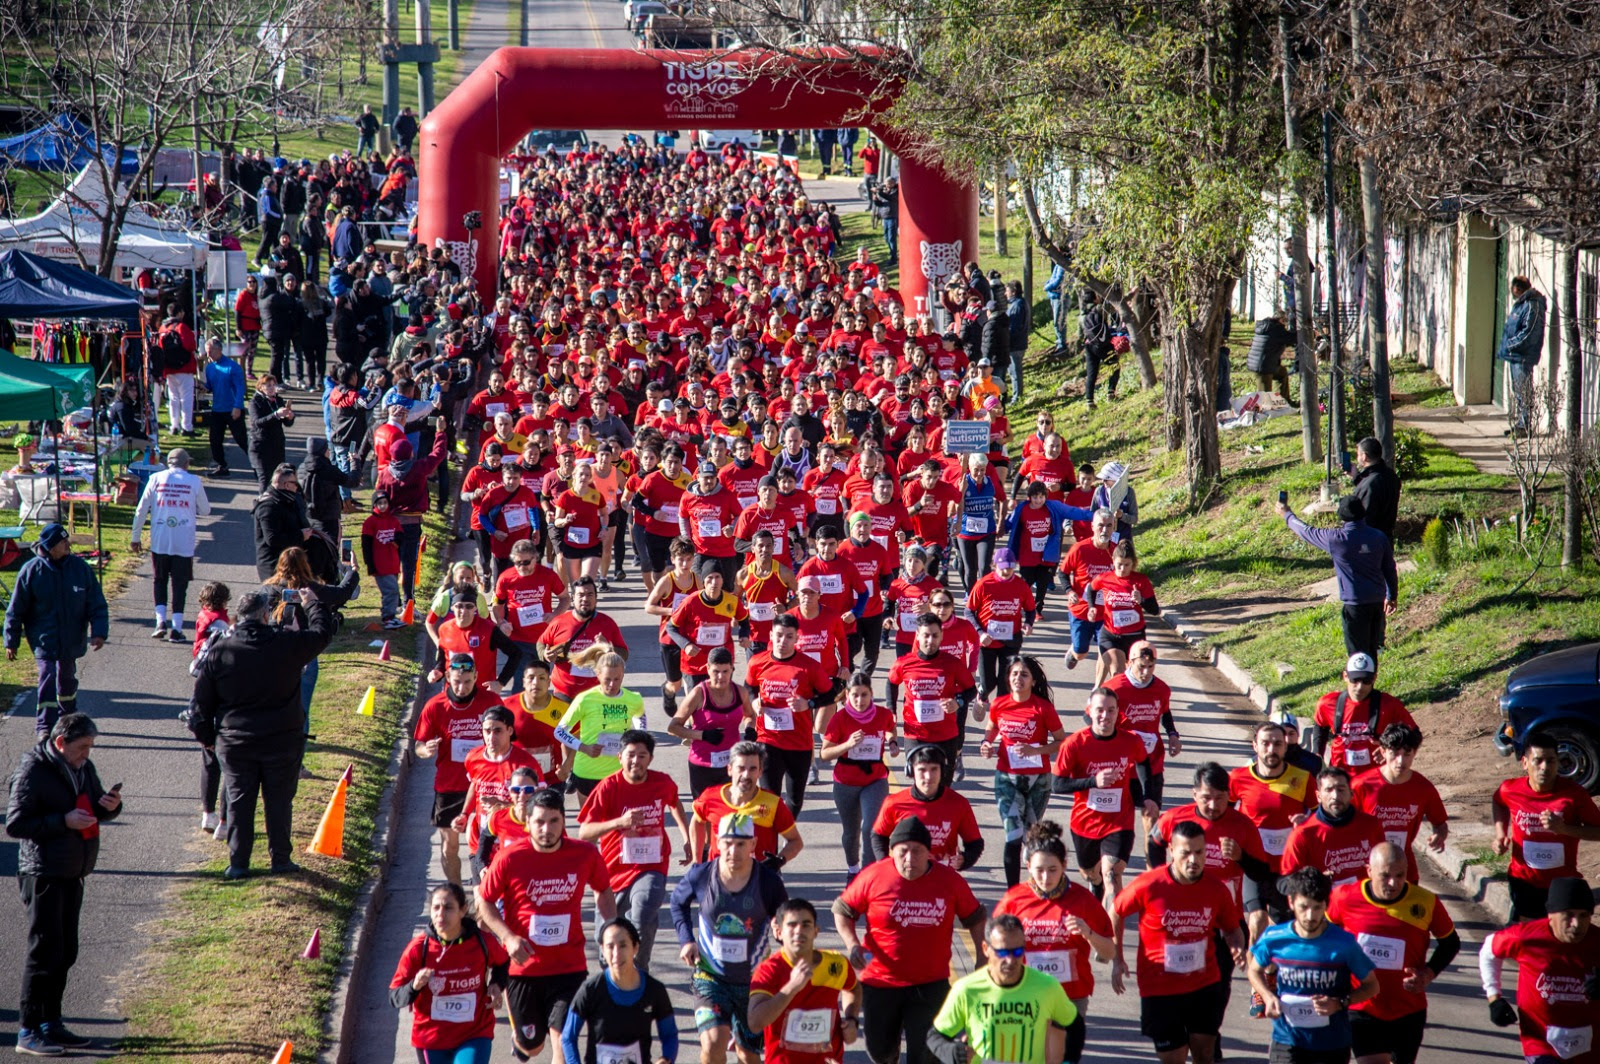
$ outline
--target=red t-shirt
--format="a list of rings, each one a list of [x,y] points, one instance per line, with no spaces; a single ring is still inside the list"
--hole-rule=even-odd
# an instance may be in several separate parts
[[[1021,883],[1009,889],[996,906],[993,915],[1013,915],[1023,923],[1027,964],[1061,982],[1068,997],[1077,1000],[1092,996],[1095,983],[1091,962],[1092,946],[1083,935],[1069,933],[1064,926],[1064,917],[1070,913],[1096,933],[1108,937],[1113,935],[1111,920],[1102,903],[1087,889],[1069,881],[1064,881],[1064,890],[1054,898],[1041,898],[1029,883]]]
[[[841,518],[841,490],[845,482],[845,475],[835,468],[824,469],[814,468],[807,472],[801,482],[801,486],[814,500],[814,512],[822,519],[832,519],[829,523],[837,524]]]
[[[797,640],[797,650],[818,661],[829,675],[837,674],[849,657],[847,636],[842,622],[837,615],[820,611],[816,617],[806,619],[798,606],[788,612],[799,621],[799,634]]]
[[[1319,700],[1315,710],[1315,724],[1331,731],[1325,759],[1329,765],[1345,767],[1353,773],[1363,773],[1374,767],[1374,753],[1378,747],[1377,739],[1384,728],[1396,723],[1416,727],[1415,720],[1398,698],[1379,692],[1379,708],[1376,728],[1372,727],[1371,711],[1372,695],[1360,702],[1347,698],[1342,726],[1338,732],[1333,732],[1337,703],[1344,692],[1335,691],[1324,694]]]
[[[773,539],[773,557],[779,559],[790,559],[791,531],[795,526],[792,516],[785,510],[776,506],[771,510],[764,510],[757,505],[750,505],[742,510],[734,524],[735,540],[752,540],[759,531],[771,532]],[[754,559],[753,550],[746,554],[746,563]]]
[[[544,776],[533,756],[513,742],[504,758],[498,761],[490,760],[486,752],[487,748],[481,745],[467,755],[464,767],[474,798],[474,806],[466,810],[469,820],[468,837],[475,839],[490,805],[499,806],[509,805],[511,801],[509,786],[512,774],[519,769],[531,769],[538,783],[544,783]]]
[[[972,675],[965,665],[941,649],[930,661],[916,652],[899,657],[889,671],[888,683],[902,685],[902,724],[907,739],[914,742],[944,742],[958,735],[958,720],[956,712],[947,712],[942,702],[974,687]]]
[[[514,567],[506,570],[495,580],[494,599],[505,607],[506,618],[512,626],[511,639],[523,643],[535,643],[548,624],[557,603],[565,590],[565,584],[550,566],[541,565],[525,574]]]
[[[1575,946],[1556,940],[1546,919],[1535,919],[1494,932],[1484,944],[1494,957],[1518,961],[1516,1005],[1521,1015],[1520,1028],[1523,1054],[1529,1059],[1566,1056],[1574,1064],[1593,1064],[1599,1054],[1594,1049],[1576,1055],[1577,1039],[1592,1037],[1596,1006],[1589,1001],[1585,988],[1587,978],[1600,964],[1600,934],[1592,930]],[[1552,1046],[1551,1037],[1563,1044]]]
[[[831,677],[818,662],[797,651],[787,659],[780,660],[769,650],[753,656],[748,662],[745,684],[756,691],[758,741],[784,750],[811,751],[813,744],[814,712],[809,708],[795,710],[790,700],[797,697],[803,702],[825,694],[833,686]]]
[[[840,545],[837,552],[837,558],[854,567],[864,588],[869,594],[862,614],[865,619],[883,614],[883,605],[881,577],[892,573],[898,566],[895,553],[884,546],[876,539],[870,539],[865,543],[858,543],[853,540],[847,540]]]
[[[1235,860],[1222,856],[1221,845],[1223,840],[1232,839],[1244,854],[1268,864],[1272,861],[1263,848],[1259,831],[1253,822],[1238,810],[1230,808],[1215,820],[1203,819],[1194,802],[1162,813],[1156,824],[1154,835],[1170,844],[1175,826],[1186,821],[1194,822],[1204,830],[1206,843],[1206,874],[1223,882],[1236,903],[1240,903],[1244,874],[1242,866]]]
[[[1097,596],[1100,618],[1106,632],[1115,635],[1132,635],[1142,633],[1146,627],[1142,602],[1155,596],[1150,580],[1142,574],[1135,573],[1125,579],[1112,572],[1105,572],[1091,581],[1090,586]]]
[[[1405,783],[1390,783],[1379,771],[1364,773],[1352,786],[1354,804],[1358,809],[1375,817],[1382,823],[1386,838],[1407,853],[1409,865],[1408,877],[1413,883],[1418,881],[1419,871],[1412,847],[1424,820],[1434,824],[1445,824],[1447,813],[1437,789],[1420,773],[1414,771]]]
[[[537,641],[541,647],[567,646],[567,658],[577,655],[597,641],[608,642],[620,651],[626,650],[627,644],[615,622],[608,616],[596,610],[587,623],[570,610],[551,620]],[[553,664],[551,684],[556,693],[569,703],[580,693],[599,684],[592,668],[574,669],[566,659]]]
[[[969,591],[966,607],[977,619],[980,633],[997,642],[1005,643],[1018,642],[1023,638],[1022,630],[1027,614],[1036,608],[1036,602],[1029,584],[1018,576],[1003,579],[993,572],[983,575]]]
[[[900,821],[912,817],[919,819],[929,831],[932,841],[930,851],[935,861],[955,868],[964,843],[974,841],[982,837],[970,801],[949,787],[929,802],[918,799],[911,787],[887,795],[872,828],[872,834],[889,836]]]
[[[759,788],[751,801],[736,807],[728,800],[732,783],[708,788],[695,799],[692,806],[695,816],[711,828],[707,860],[714,859],[719,853],[717,829],[722,818],[729,813],[740,812],[751,816],[756,828],[752,858],[758,861],[770,854],[777,854],[781,848],[779,839],[795,825],[793,814],[777,795]]]
[[[563,764],[566,748],[555,739],[554,728],[564,710],[561,704],[552,699],[542,711],[531,712],[524,707],[524,701],[528,694],[527,690],[503,699],[503,705],[513,713],[514,721],[513,729],[516,743],[533,756],[541,771],[547,776]]]
[[[600,852],[611,872],[610,883],[613,891],[624,891],[644,872],[669,872],[672,849],[666,829],[668,808],[679,805],[677,784],[665,773],[648,769],[645,781],[637,784],[629,782],[620,771],[603,779],[584,801],[578,814],[579,823],[614,820],[633,810],[640,810],[644,822],[638,828],[608,831],[600,840]]]
[[[364,539],[371,538],[374,569],[372,575],[383,576],[400,575],[401,563],[398,541],[401,522],[390,513],[380,514],[374,513],[363,522],[361,534]]]
[[[978,675],[980,660],[980,645],[978,632],[968,620],[953,614],[945,624],[941,640],[941,649],[966,666],[970,674],[974,676]]]
[[[718,474],[718,479],[725,488],[734,493],[742,512],[757,503],[759,481],[766,475],[766,471],[757,463],[752,460],[751,465],[746,469],[740,469],[736,463],[731,463],[721,469]]]
[[[1070,613],[1081,620],[1087,620],[1088,605],[1085,596],[1088,587],[1095,578],[1110,573],[1112,567],[1110,549],[1097,546],[1092,539],[1081,539],[1068,549],[1060,568],[1070,589],[1080,597],[1070,607]]]
[[[812,958],[814,967],[810,983],[793,997],[780,1015],[767,1027],[763,1055],[764,1064],[825,1064],[843,1059],[844,1049],[838,1003],[841,992],[853,990],[858,982],[846,956],[832,951],[816,950]],[[781,949],[767,957],[752,973],[750,992],[752,1000],[757,994],[775,996],[783,989],[792,974],[793,966]]]
[[[1354,1010],[1380,1020],[1396,1020],[1426,1008],[1426,993],[1409,991],[1404,988],[1405,968],[1421,969],[1425,963],[1431,938],[1445,938],[1454,931],[1454,924],[1442,901],[1427,889],[1408,883],[1398,898],[1386,902],[1373,898],[1370,879],[1334,888],[1330,901],[1328,919],[1357,937],[1359,943],[1377,969],[1380,992],[1375,998],[1350,1006]]]
[[[1070,456],[1064,451],[1055,459],[1046,459],[1042,452],[1026,454],[1019,468],[1019,474],[1024,482],[1040,481],[1044,483],[1053,500],[1063,501],[1063,487],[1069,487],[1075,484],[1075,470]],[[1038,438],[1034,435],[1029,437],[1029,443]]]
[[[599,546],[601,529],[604,522],[605,504],[597,490],[587,497],[568,490],[561,493],[555,500],[555,506],[563,513],[572,517],[572,521],[563,529],[556,530],[562,537],[562,542],[571,547],[587,549]]]
[[[691,490],[683,491],[679,503],[680,517],[686,519],[696,554],[707,557],[732,557],[735,553],[733,530],[739,516],[737,497],[721,485],[710,494],[702,496]]]
[[[452,702],[447,691],[441,691],[427,702],[419,715],[413,739],[419,742],[440,740],[435,759],[434,790],[439,793],[463,793],[469,788],[465,765],[468,754],[483,744],[481,714],[487,709],[501,704],[500,698],[477,686],[465,707]]]
[[[409,984],[420,970],[428,968],[434,973],[412,1001],[412,1046],[418,1049],[450,1050],[468,1041],[492,1038],[497,1017],[488,997],[490,968],[510,962],[506,952],[494,935],[481,932],[469,938],[447,945],[430,934],[418,934],[403,951],[391,982],[391,990]]]
[[[1037,508],[1025,503],[1016,510],[1019,528],[1016,539],[1018,564],[1023,567],[1046,564],[1044,550],[1055,522],[1048,504]]]
[[[825,560],[819,556],[808,558],[797,572],[797,579],[816,575],[821,585],[819,608],[823,611],[842,618],[854,608],[859,593],[872,590],[855,565],[840,554],[836,554],[832,560]]]
[[[1215,932],[1237,931],[1243,916],[1225,885],[1207,874],[1189,885],[1175,880],[1168,865],[1142,873],[1116,897],[1113,913],[1118,921],[1138,912],[1138,953],[1136,971],[1141,998],[1187,994],[1221,981],[1215,955]]]
[[[507,492],[503,484],[492,486],[476,507],[480,514],[482,528],[502,533],[502,537],[490,537],[491,556],[495,558],[507,558],[516,542],[531,536],[539,507],[537,494],[524,483],[514,492]],[[497,508],[498,512],[491,521],[490,512]]]
[[[1318,809],[1292,830],[1286,843],[1281,863],[1283,874],[1287,875],[1299,868],[1308,865],[1318,868],[1329,876],[1336,886],[1359,881],[1364,875],[1372,848],[1386,841],[1382,825],[1376,818],[1356,810],[1348,822],[1338,826],[1327,823]]]
[[[1134,766],[1148,760],[1142,741],[1130,732],[1118,729],[1108,739],[1097,736],[1091,728],[1084,728],[1066,739],[1057,754],[1053,768],[1054,775],[1072,778],[1091,777],[1108,768],[1116,774],[1115,782],[1109,787],[1094,787],[1074,793],[1069,823],[1071,831],[1087,838],[1104,838],[1116,832],[1133,829],[1135,812],[1129,787],[1135,776]]]
[[[848,786],[865,786],[879,779],[887,779],[888,771],[883,761],[886,745],[896,734],[893,715],[884,704],[874,703],[873,716],[865,725],[853,717],[844,705],[834,712],[824,730],[824,743],[830,745],[845,741],[858,730],[864,733],[862,740],[834,762],[833,777],[835,782]]]
[[[1137,687],[1127,673],[1121,673],[1108,680],[1105,686],[1116,694],[1120,712],[1118,728],[1125,728],[1139,737],[1144,744],[1149,757],[1149,770],[1153,773],[1164,772],[1165,746],[1162,740],[1161,717],[1170,711],[1171,688],[1159,678],[1154,678],[1143,688]]]
[[[906,653],[914,642],[918,617],[933,610],[929,601],[935,591],[946,590],[940,582],[925,572],[921,578],[915,581],[904,575],[895,578],[885,595],[886,605],[892,608],[896,627],[895,640],[902,653]]]
[[[669,624],[690,640],[693,650],[686,649],[682,655],[682,666],[685,673],[700,676],[708,672],[710,650],[720,647],[732,650],[735,644],[735,626],[748,618],[747,609],[737,595],[725,590],[716,605],[708,604],[701,592],[687,599],[673,611]]]
[[[922,509],[910,514],[910,530],[915,537],[926,543],[937,546],[947,545],[949,537],[949,507],[960,503],[961,495],[955,487],[942,479],[936,482],[932,489],[925,489],[919,477],[907,484],[903,490],[902,497],[908,511],[915,509],[920,501]]]
[[[1012,747],[1018,745],[1042,745],[1047,743],[1051,733],[1062,730],[1062,723],[1053,703],[1038,696],[1031,696],[1025,701],[1019,702],[1009,693],[996,698],[989,709],[989,722],[986,738],[999,738],[1000,746],[996,772],[1023,775],[1039,775],[1047,771],[1042,755],[1036,754],[1021,760],[1012,754]]]
[[[488,683],[497,676],[497,653],[492,644],[496,627],[490,619],[479,614],[471,625],[463,629],[453,616],[446,618],[439,626],[437,643],[441,662],[447,662],[454,653],[466,653],[473,657],[477,676],[480,683]]]
[[[646,532],[657,536],[674,537],[680,535],[679,508],[685,489],[690,481],[687,475],[681,473],[676,481],[669,479],[661,470],[655,470],[644,478],[637,491],[645,503],[653,509],[653,513],[642,518]]]
[[[478,887],[478,895],[490,904],[500,903],[505,924],[528,941],[531,955],[526,962],[510,964],[511,975],[550,975],[587,971],[586,942],[582,918],[584,891],[609,891],[609,872],[598,848],[592,844],[565,836],[556,851],[545,853],[531,845],[503,848],[484,872]]]
[[[1317,807],[1314,776],[1305,769],[1286,764],[1281,774],[1273,779],[1262,778],[1251,764],[1235,768],[1230,774],[1230,798],[1241,812],[1256,825],[1273,871],[1278,873],[1286,844],[1293,827],[1292,818]]]
[[[890,857],[867,866],[846,888],[840,900],[861,917],[867,928],[862,943],[873,958],[860,977],[869,985],[881,987],[907,987],[946,977],[952,949],[952,933],[957,919],[968,920],[981,907],[965,879],[958,873],[935,862],[918,880],[904,880]]]
[[[1559,777],[1549,793],[1536,793],[1525,777],[1502,781],[1494,798],[1510,811],[1511,847],[1510,876],[1545,888],[1556,878],[1577,875],[1578,838],[1568,835],[1560,835],[1542,828],[1539,815],[1547,810],[1570,824],[1600,825],[1600,808],[1581,786]]]
[[[774,557],[765,575],[754,572],[754,562],[746,566],[739,588],[749,616],[752,643],[764,645],[768,643],[773,622],[791,597],[791,586],[783,580],[781,563]]]

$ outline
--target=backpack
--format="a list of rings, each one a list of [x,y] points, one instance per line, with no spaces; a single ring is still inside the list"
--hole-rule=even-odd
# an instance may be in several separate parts
[[[1370,707],[1370,718],[1368,722],[1368,732],[1375,742],[1380,733],[1379,720],[1382,695],[1375,687],[1368,700]],[[1332,736],[1341,736],[1346,714],[1346,707],[1349,701],[1348,692],[1340,692],[1337,697],[1334,712]]]
[[[176,329],[171,329],[161,334],[158,343],[158,351],[162,367],[169,371],[179,370],[190,361],[190,355]]]

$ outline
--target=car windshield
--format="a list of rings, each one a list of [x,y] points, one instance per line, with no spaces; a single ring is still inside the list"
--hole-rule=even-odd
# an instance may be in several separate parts
[[[533,130],[526,135],[525,142],[530,148],[542,151],[547,148],[568,149],[576,142],[580,145],[587,146],[588,140],[586,133],[581,130]]]

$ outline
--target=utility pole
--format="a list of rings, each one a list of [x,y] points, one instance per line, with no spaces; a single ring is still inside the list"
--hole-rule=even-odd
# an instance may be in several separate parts
[[[424,117],[434,108],[434,65],[432,61],[418,57],[418,70],[419,118]],[[431,7],[430,0],[415,0],[416,38],[419,49],[425,50],[431,47]]]
[[[1337,232],[1333,168],[1332,115],[1325,110],[1322,119],[1323,163],[1327,246],[1326,277],[1330,369],[1329,424],[1326,464],[1328,486],[1336,483],[1336,469],[1342,470],[1346,443],[1344,411],[1345,400],[1342,361],[1343,348],[1340,330],[1337,272]]]
[[[453,51],[460,51],[459,7],[459,0],[447,0],[448,28],[448,47]]]
[[[1365,310],[1364,319],[1371,372],[1374,435],[1382,445],[1385,461],[1394,462],[1394,429],[1387,340],[1386,285],[1386,254],[1382,201],[1378,186],[1376,163],[1369,150],[1359,150],[1358,158],[1366,247],[1364,296]],[[1352,60],[1357,79],[1362,78],[1366,60],[1363,41],[1368,28],[1366,0],[1353,0],[1350,10]]]
[[[995,176],[994,246],[996,255],[1003,257],[1008,254],[1006,207],[1006,163],[1002,160],[997,166]]]
[[[1311,268],[1307,247],[1306,218],[1306,181],[1295,168],[1292,184],[1293,204],[1290,213],[1289,239],[1292,277],[1285,298],[1292,306],[1296,343],[1296,360],[1300,382],[1303,462],[1314,463],[1323,460],[1316,398],[1318,383],[1312,310]],[[1279,15],[1279,27],[1287,152],[1292,158],[1303,149],[1294,102],[1295,59],[1292,41],[1292,20],[1286,9]]]
[[[519,0],[520,9],[519,36],[519,46],[524,47],[530,47],[530,0]]]
[[[384,82],[382,122],[385,141],[400,111],[400,90],[399,67],[400,60],[399,7],[398,0],[384,0],[383,40],[379,50],[384,63]]]

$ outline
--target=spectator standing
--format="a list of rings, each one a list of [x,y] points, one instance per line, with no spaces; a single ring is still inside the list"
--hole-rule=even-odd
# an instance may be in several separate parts
[[[258,264],[262,263],[277,244],[283,221],[283,215],[277,189],[277,182],[273,177],[269,176],[264,178],[257,194],[257,213],[261,236],[260,244],[253,260]]]
[[[68,533],[60,523],[46,524],[33,548],[35,554],[19,570],[5,616],[4,637],[7,660],[15,660],[24,634],[35,657],[37,670],[36,737],[44,739],[61,716],[75,712],[77,689],[77,662],[89,648],[99,650],[107,639],[109,623],[108,607],[96,575],[85,560],[71,553]]]
[[[1393,541],[1402,483],[1392,467],[1384,461],[1382,443],[1375,438],[1367,436],[1357,444],[1356,457],[1358,468],[1354,475],[1355,486],[1352,495],[1365,506],[1365,520],[1369,526],[1382,532]]]
[[[92,1044],[65,1027],[60,1013],[67,980],[78,954],[78,930],[86,877],[94,870],[98,854],[100,822],[115,818],[121,811],[120,783],[106,792],[89,757],[98,732],[89,716],[71,711],[55,722],[47,738],[25,751],[12,778],[5,823],[7,836],[19,840],[18,877],[22,900],[27,912],[27,952],[23,967],[17,1052],[25,1054],[57,1056]]]
[[[343,510],[343,493],[350,485],[350,481],[329,458],[329,442],[323,437],[311,437],[306,440],[306,455],[298,469],[298,478],[307,503],[308,518],[313,529],[329,538],[336,545],[341,537],[341,517]]]
[[[141,536],[147,517],[151,523],[151,558],[154,575],[155,626],[151,638],[183,643],[183,616],[188,585],[192,581],[198,519],[210,515],[210,505],[201,479],[189,471],[190,457],[186,449],[176,448],[168,452],[166,469],[151,475],[137,505],[132,522],[131,548],[135,554],[141,551]],[[169,615],[169,584],[171,594]]]
[[[1528,277],[1519,275],[1511,280],[1510,287],[1513,304],[1506,317],[1502,340],[1495,357],[1507,364],[1510,384],[1507,407],[1511,422],[1506,435],[1530,432],[1529,407],[1532,400],[1533,376],[1542,352],[1546,322],[1546,297],[1532,287]]]
[[[1023,398],[1023,369],[1032,323],[1031,308],[1024,296],[1021,281],[1011,281],[1006,284],[1006,298],[1005,310],[1009,334],[1008,371],[1011,394],[1010,404],[1015,405]]]
[[[220,338],[213,337],[207,342],[204,386],[211,396],[211,409],[208,415],[210,448],[213,464],[205,475],[224,479],[231,474],[224,445],[226,436],[231,434],[235,443],[248,453],[249,437],[244,411],[246,400],[245,370],[228,355]]]
[[[279,556],[289,547],[302,546],[314,535],[294,467],[282,463],[276,469],[270,487],[259,496],[252,509],[258,576],[264,580],[274,574]]]
[[[267,373],[258,378],[256,392],[251,396],[248,406],[248,455],[262,490],[268,489],[275,470],[284,462],[286,455],[285,425],[293,423],[295,416],[292,404],[278,392],[279,379],[275,373]]]
[[[232,631],[217,640],[201,664],[194,691],[194,719],[191,726],[202,745],[215,750],[222,769],[227,811],[229,864],[224,877],[232,881],[249,875],[258,794],[263,802],[272,872],[295,873],[290,834],[294,800],[305,743],[301,672],[327,645],[335,632],[334,615],[311,588],[300,589],[295,600],[309,619],[305,630],[272,626],[268,614],[280,598],[278,589],[261,588],[243,596],[238,606],[238,620]]]
[[[1067,345],[1064,327],[1065,320],[1063,306],[1063,288],[1066,278],[1065,268],[1059,263],[1054,263],[1049,277],[1044,287],[1044,291],[1049,301],[1056,345],[1053,353],[1065,352]]]
[[[1283,352],[1297,343],[1296,332],[1287,326],[1288,313],[1281,311],[1278,315],[1258,320],[1255,324],[1251,343],[1246,360],[1246,369],[1256,375],[1258,391],[1269,392],[1276,386],[1280,395],[1286,404],[1291,403],[1289,392],[1290,375],[1283,363]]]
[[[158,333],[158,346],[172,434],[192,439],[197,435],[194,429],[194,387],[196,370],[196,335],[183,317],[176,303],[166,306],[166,316]]]
[[[262,316],[260,303],[259,278],[252,273],[246,277],[245,287],[239,290],[234,307],[236,327],[239,331],[246,376],[253,375],[253,363],[257,343],[262,330]]]
[[[412,149],[413,142],[420,128],[418,121],[410,107],[403,107],[393,123],[393,133],[402,152],[409,155]]]
[[[1347,654],[1365,653],[1376,660],[1385,638],[1386,617],[1395,611],[1398,595],[1398,576],[1390,538],[1365,523],[1365,507],[1358,499],[1347,497],[1340,501],[1337,512],[1343,525],[1337,529],[1319,529],[1308,526],[1280,500],[1276,508],[1290,529],[1303,541],[1329,554],[1334,564],[1342,610],[1341,620]]]
[[[362,156],[375,150],[376,146],[376,139],[380,124],[378,118],[373,114],[371,104],[363,105],[363,112],[358,118],[356,124],[359,135],[356,150],[357,156]]]
[[[887,266],[896,266],[898,261],[898,224],[899,190],[897,178],[891,176],[879,183],[874,183],[871,192],[872,216],[880,223],[887,250]]]
[[[269,293],[262,302],[262,315],[264,330],[270,353],[270,374],[279,381],[283,381],[291,351],[299,342],[305,312],[298,289],[298,279],[293,273],[281,276],[280,285]]]
[[[1112,361],[1114,350],[1110,337],[1110,326],[1106,313],[1099,300],[1092,291],[1085,291],[1080,300],[1079,335],[1084,348],[1086,361],[1085,393],[1089,410],[1095,410],[1095,393],[1101,366],[1110,363],[1111,371],[1106,383],[1108,397],[1114,400],[1120,377],[1120,366]]]

